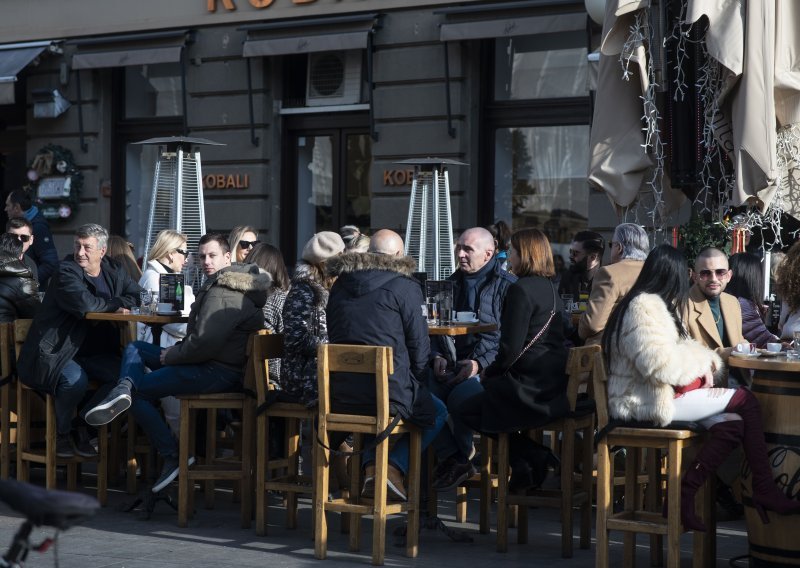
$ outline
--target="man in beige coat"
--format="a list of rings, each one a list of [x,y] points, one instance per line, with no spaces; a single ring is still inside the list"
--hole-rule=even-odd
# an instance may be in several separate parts
[[[742,318],[740,305],[736,297],[723,292],[731,277],[727,256],[720,250],[713,248],[702,250],[696,259],[693,277],[694,285],[690,291],[688,310],[685,322],[690,336],[702,344],[716,351],[726,363],[733,347],[745,340],[742,334]]]
[[[613,238],[609,244],[611,251],[611,263],[598,269],[594,277],[586,311],[582,315],[579,322],[578,333],[587,345],[599,345],[608,320],[613,309],[632,287],[638,277],[650,249],[648,237],[642,226],[631,223],[623,223],[616,227]]]

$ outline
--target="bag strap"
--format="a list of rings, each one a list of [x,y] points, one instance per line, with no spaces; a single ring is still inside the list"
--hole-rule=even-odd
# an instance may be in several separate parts
[[[553,295],[553,307],[547,321],[539,331],[528,343],[515,358],[509,366],[507,371],[511,369],[516,362],[532,347],[547,330],[556,314],[557,300],[555,288],[551,280],[550,282]]]
[[[360,455],[368,451],[375,449],[379,444],[387,439],[403,417],[398,412],[384,430],[378,434],[360,450],[346,451],[342,451],[334,449],[325,444],[320,438],[318,432],[318,417],[314,417],[314,426],[317,431],[316,442],[321,446],[336,456],[344,455],[345,456]]]

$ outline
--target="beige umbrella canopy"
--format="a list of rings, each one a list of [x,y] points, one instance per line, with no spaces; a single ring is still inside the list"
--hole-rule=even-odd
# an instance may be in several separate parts
[[[735,168],[730,204],[736,206],[747,204],[766,210],[777,194],[781,195],[780,206],[789,213],[800,217],[799,173],[800,161],[800,34],[796,30],[800,21],[800,3],[796,0],[729,0],[686,0],[686,24],[696,23],[703,15],[709,19],[705,42],[711,64],[719,64],[720,81],[714,84],[715,92],[710,93],[715,113],[705,117],[716,141],[726,153]],[[647,83],[636,84],[623,79],[620,64],[621,46],[630,39],[630,22],[637,12],[650,9],[650,1],[608,0],[604,26],[594,123],[591,140],[589,181],[606,192],[618,206],[628,206],[635,200],[640,189],[635,186],[645,178],[650,156],[643,146],[641,99]],[[647,44],[636,49],[640,74],[645,74]],[[665,201],[673,194],[666,183],[664,190]]]

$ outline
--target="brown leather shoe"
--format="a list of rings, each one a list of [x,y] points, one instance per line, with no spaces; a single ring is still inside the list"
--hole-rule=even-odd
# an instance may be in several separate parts
[[[407,493],[404,484],[404,476],[397,468],[390,464],[388,464],[387,479],[387,499],[390,501],[407,501]]]
[[[375,465],[369,465],[365,467],[364,478],[364,482],[362,488],[361,497],[364,498],[374,499],[375,471]]]

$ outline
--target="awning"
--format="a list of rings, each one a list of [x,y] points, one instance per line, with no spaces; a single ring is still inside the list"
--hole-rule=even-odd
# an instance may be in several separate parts
[[[575,31],[581,31],[586,29],[586,13],[581,13],[489,19],[476,21],[445,23],[440,26],[440,41],[447,41],[468,40],[506,37]]]
[[[321,18],[288,22],[274,22],[266,24],[256,24],[239,28],[248,32],[247,38],[243,45],[243,57],[259,57],[340,50],[367,49],[370,34],[375,30],[378,22],[378,14],[361,15]]]
[[[17,80],[17,75],[46,49],[52,45],[52,41],[44,41],[40,42],[34,42],[0,45],[0,104],[13,104],[15,100],[15,84]]]
[[[182,50],[186,43],[188,36],[188,31],[157,32],[150,34],[141,34],[104,37],[76,40],[68,43],[78,46],[78,51],[72,56],[72,68],[76,70],[107,68],[180,62]]]

